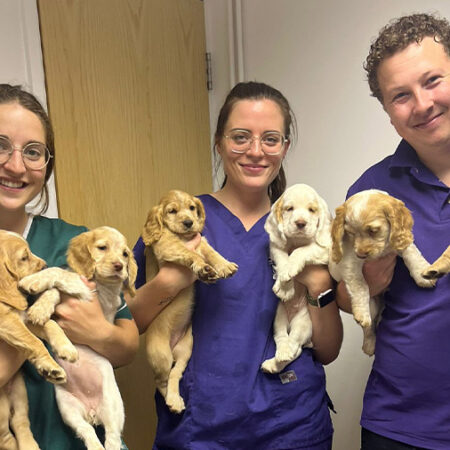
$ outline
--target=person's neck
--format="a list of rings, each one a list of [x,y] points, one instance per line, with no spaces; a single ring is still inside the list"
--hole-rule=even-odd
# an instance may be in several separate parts
[[[24,208],[23,210],[13,211],[8,211],[8,214],[0,212],[0,229],[15,232],[22,235],[26,227],[28,220],[28,215]]]
[[[237,217],[239,218],[246,229],[248,230],[263,216],[270,211],[270,199],[266,191],[247,191],[237,190],[230,186],[226,185],[221,189],[211,195],[219,201]]]
[[[438,150],[434,149],[416,150],[419,158],[426,167],[436,175],[441,182],[450,187],[450,146],[447,148]]]

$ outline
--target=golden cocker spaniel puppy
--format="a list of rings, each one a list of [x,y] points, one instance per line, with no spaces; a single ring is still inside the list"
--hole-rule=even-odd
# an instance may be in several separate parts
[[[365,261],[374,260],[393,252],[402,257],[410,273],[417,285],[426,288],[433,287],[435,283],[425,279],[422,275],[423,270],[429,265],[415,245],[412,231],[413,223],[412,215],[403,202],[382,191],[373,189],[360,192],[352,196],[342,205],[336,209],[336,216],[332,223],[332,251],[329,268],[334,279],[344,281],[351,299],[353,317],[362,326],[364,334],[363,351],[369,355],[373,355],[375,348],[375,330],[380,318],[383,306],[381,297],[370,300],[369,290],[362,273],[362,268]]]
[[[134,285],[137,272],[137,265],[124,236],[116,229],[104,226],[88,231],[73,238],[70,242],[67,255],[67,261],[72,272],[58,268],[50,268],[23,279],[20,284],[21,288],[31,293],[52,292],[57,294],[42,301],[42,295],[30,310],[30,316],[37,324],[53,313],[56,305],[60,302],[59,291],[78,297],[82,300],[89,300],[92,294],[82,281],[80,275],[96,282],[96,291],[104,316],[110,323],[114,322],[115,315],[122,302],[121,295],[122,290],[126,290],[133,296],[135,292]],[[56,388],[56,398],[61,415],[65,423],[71,427],[88,448],[103,448],[92,425],[103,424],[105,431],[105,448],[121,449],[121,438],[124,422],[124,407],[111,364],[107,359],[86,346],[77,346],[80,360],[75,364],[62,364],[67,373],[67,384]]]
[[[37,326],[27,325],[27,319],[26,312],[28,304],[25,296],[18,288],[19,281],[28,275],[38,272],[45,266],[45,262],[31,252],[27,243],[20,235],[0,229],[0,339],[19,350],[36,368],[40,374],[53,383],[64,383],[66,379],[66,373],[50,355],[47,349],[37,335],[48,341],[57,355],[61,358],[74,362],[77,358],[77,351],[67,338],[59,326],[52,320],[48,320]],[[7,385],[0,389],[0,449],[27,449],[34,450],[39,448],[32,435],[28,415],[28,399],[24,382],[19,370]],[[14,437],[10,431],[10,425],[14,433]]]
[[[159,265],[164,262],[172,262],[189,268],[200,280],[208,283],[231,276],[237,271],[237,265],[226,260],[207,243],[206,238],[202,237],[200,244],[195,251],[187,249],[185,243],[202,231],[205,220],[205,211],[203,205],[199,199],[179,190],[171,190],[161,199],[160,203],[150,210],[141,236],[146,246],[146,280],[152,279],[159,270]],[[193,344],[191,320],[195,289],[191,286],[180,291],[150,324],[146,332],[146,350],[149,363],[154,373],[156,386],[164,398],[167,405],[173,413],[181,413],[185,408],[184,401],[179,392],[179,382],[190,358]]]

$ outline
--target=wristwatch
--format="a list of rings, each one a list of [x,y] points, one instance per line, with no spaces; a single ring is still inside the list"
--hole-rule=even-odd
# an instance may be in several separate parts
[[[307,289],[306,291],[306,299],[309,304],[317,307],[322,308],[330,303],[335,300],[335,293],[334,289],[331,288],[321,293],[316,297],[318,298],[313,298],[309,293]]]

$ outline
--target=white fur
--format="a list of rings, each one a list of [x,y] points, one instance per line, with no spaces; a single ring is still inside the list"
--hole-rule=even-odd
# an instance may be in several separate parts
[[[331,215],[325,202],[312,187],[304,184],[296,184],[287,189],[284,193],[274,204],[266,222],[265,227],[270,239],[270,253],[276,268],[276,280],[273,287],[273,291],[281,300],[278,306],[274,322],[274,338],[276,345],[276,352],[275,357],[264,361],[261,367],[265,371],[271,373],[278,373],[301,354],[302,346],[311,346],[312,326],[304,295],[304,289],[293,278],[303,270],[306,265],[315,264],[327,264],[331,244],[330,229]]]

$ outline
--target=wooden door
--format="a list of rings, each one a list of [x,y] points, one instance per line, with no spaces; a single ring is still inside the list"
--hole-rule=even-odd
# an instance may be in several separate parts
[[[211,191],[212,186],[208,102],[206,86],[204,20],[203,3],[198,0],[38,0],[49,113],[55,129],[56,157],[56,188],[60,217],[69,222],[93,227],[110,224],[122,231],[132,245],[139,236],[148,211],[168,189],[179,188],[197,194]],[[131,450],[149,450],[153,441],[156,420],[154,410],[154,387],[141,343],[140,355],[132,365],[116,371],[126,408],[125,440]]]

